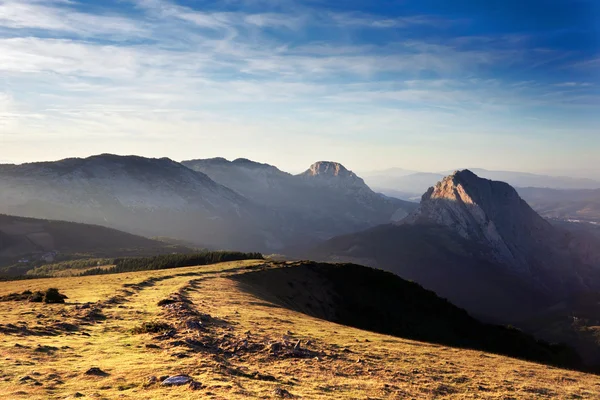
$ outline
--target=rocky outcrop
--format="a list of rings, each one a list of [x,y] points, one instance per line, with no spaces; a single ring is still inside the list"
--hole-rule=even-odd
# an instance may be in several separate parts
[[[413,224],[428,222],[449,227],[463,238],[473,240],[490,247],[497,260],[517,269],[528,269],[528,263],[524,254],[532,243],[532,234],[537,234],[554,236],[553,228],[550,224],[534,212],[509,184],[480,178],[468,170],[463,170],[446,177],[424,194],[419,209],[400,223]]]
[[[446,177],[424,194],[419,209],[400,223],[414,225],[431,223],[447,227],[463,238],[473,241],[488,248],[490,260],[526,277],[551,292],[569,293],[582,289],[588,289],[600,284],[590,279],[583,265],[594,259],[589,253],[589,245],[584,247],[578,237],[552,225],[536,213],[519,195],[515,189],[506,183],[480,178],[469,170],[463,170]]]

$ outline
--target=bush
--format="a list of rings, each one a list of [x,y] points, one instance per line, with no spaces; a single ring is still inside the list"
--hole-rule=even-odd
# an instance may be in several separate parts
[[[67,296],[63,295],[64,294],[59,293],[58,289],[54,288],[49,288],[45,293],[43,299],[44,303],[65,303],[65,299],[67,299]]]

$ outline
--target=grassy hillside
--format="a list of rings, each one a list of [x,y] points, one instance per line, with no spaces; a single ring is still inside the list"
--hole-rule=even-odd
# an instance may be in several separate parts
[[[15,292],[43,290],[53,286],[68,297],[65,304],[49,304],[18,301],[0,302],[0,353],[0,395],[10,399],[118,398],[135,399],[196,399],[298,398],[313,399],[415,398],[422,399],[466,398],[528,399],[545,398],[568,399],[595,399],[600,393],[600,380],[597,376],[524,361],[478,350],[470,350],[379,334],[326,321],[292,310],[249,290],[248,284],[232,278],[240,274],[265,273],[264,269],[276,271],[287,266],[256,261],[239,261],[207,266],[93,276],[7,282],[0,282],[0,297]],[[195,384],[169,388],[160,384],[165,378],[177,374],[189,375]]]
[[[267,269],[263,271],[238,275],[233,278],[249,285],[249,291],[265,298],[310,315],[346,325],[401,337],[458,347],[473,348],[553,364],[573,367],[581,366],[579,358],[573,350],[563,346],[548,345],[515,329],[481,323],[470,316],[466,312],[415,283],[407,281],[391,273],[352,264],[328,264],[309,262],[299,262],[287,268]]]
[[[34,268],[55,262],[89,258],[134,256],[189,251],[191,249],[180,246],[172,245],[100,226],[60,221],[45,220],[4,215],[0,214],[0,275],[14,276],[21,275]],[[46,260],[42,258],[52,252],[51,259]]]

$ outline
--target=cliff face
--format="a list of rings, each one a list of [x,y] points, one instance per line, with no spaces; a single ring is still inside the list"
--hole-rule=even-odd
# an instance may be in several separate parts
[[[462,237],[489,246],[496,260],[518,270],[527,270],[529,263],[526,254],[540,242],[540,236],[553,241],[557,239],[556,231],[549,223],[532,210],[526,202],[521,199],[515,189],[505,183],[480,178],[468,170],[458,171],[442,180],[424,194],[419,209],[400,223],[413,224],[429,222],[449,227]]]

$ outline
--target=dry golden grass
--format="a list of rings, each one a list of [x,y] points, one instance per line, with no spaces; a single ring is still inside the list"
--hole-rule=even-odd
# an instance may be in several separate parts
[[[58,278],[0,283],[0,296],[8,293],[56,287],[69,297],[65,306],[18,302],[0,302],[0,329],[14,324],[18,328],[0,335],[0,395],[8,399],[54,399],[75,398],[76,393],[95,399],[214,399],[277,398],[275,388],[286,389],[294,398],[315,399],[441,399],[445,398],[468,399],[600,399],[600,376],[564,370],[496,355],[406,340],[359,330],[312,318],[263,301],[243,290],[228,275],[247,272],[244,267],[260,264],[259,260],[207,266],[101,276]],[[212,316],[204,330],[184,329],[179,318],[182,314],[178,310],[157,306],[158,302],[175,294],[191,301],[190,308]],[[132,329],[147,321],[163,321],[178,327],[178,336],[164,340],[156,339],[157,334],[132,334]],[[204,385],[197,391],[188,387],[164,388],[158,384],[146,385],[148,377],[187,374]],[[298,342],[315,355],[308,358],[283,357],[270,354],[269,343]],[[107,319],[87,323],[80,318],[86,312],[75,305],[93,301]],[[71,333],[58,329],[52,337],[47,330],[59,323],[69,323],[80,328]],[[90,367],[97,367],[109,374],[104,377],[84,375]],[[249,346],[246,350],[231,350],[231,346],[243,342]],[[185,345],[189,343],[206,343],[206,348]]]

